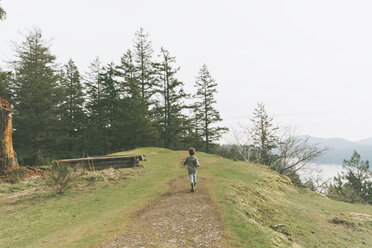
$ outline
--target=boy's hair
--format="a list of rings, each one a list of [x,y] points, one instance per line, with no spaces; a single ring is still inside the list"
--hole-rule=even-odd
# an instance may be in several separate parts
[[[195,153],[195,148],[191,148],[193,147],[189,148],[188,152],[189,152],[190,155],[194,155]]]

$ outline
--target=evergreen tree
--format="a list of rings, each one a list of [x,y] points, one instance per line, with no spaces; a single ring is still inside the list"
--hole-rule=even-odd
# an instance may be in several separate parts
[[[253,113],[254,117],[250,120],[253,124],[251,132],[252,134],[253,144],[258,152],[257,156],[256,154],[257,161],[266,165],[270,165],[272,161],[271,152],[276,146],[278,139],[277,133],[278,127],[275,127],[273,123],[273,118],[268,115],[265,109],[264,104],[258,103]]]
[[[86,107],[89,113],[89,117],[91,122],[95,121],[96,117],[100,115],[102,111],[99,107],[99,104],[101,100],[102,96],[102,88],[100,76],[102,70],[102,66],[99,58],[97,57],[89,66],[89,72],[87,72],[85,78],[84,76],[86,95],[87,93],[87,100]]]
[[[195,86],[197,91],[195,97],[197,98],[197,102],[195,104],[195,119],[197,131],[204,137],[205,149],[206,153],[210,151],[210,147],[213,142],[218,140],[224,132],[228,130],[227,128],[214,125],[222,120],[218,111],[214,106],[216,102],[214,94],[218,91],[216,90],[217,84],[211,75],[206,65],[203,65],[200,70],[196,81]]]
[[[111,140],[115,138],[112,132],[112,124],[116,118],[119,98],[118,84],[115,78],[116,69],[113,63],[111,63],[106,66],[102,67],[98,57],[90,66],[90,71],[86,77],[86,90],[88,97],[86,106],[88,111],[88,122],[87,139],[86,137],[88,152],[92,154],[101,154],[111,152],[113,148]]]
[[[70,155],[76,154],[77,155],[84,150],[83,143],[83,132],[86,125],[86,117],[84,111],[84,101],[83,88],[81,82],[81,77],[77,67],[74,62],[70,59],[67,64],[63,67],[62,80],[61,79],[62,86],[64,90],[65,99],[59,107],[61,117],[62,125],[62,129],[65,136],[63,149],[68,151]]]
[[[7,71],[1,71],[0,69],[0,98],[4,99],[10,102],[11,102],[12,98],[11,100],[12,95],[11,91],[12,73],[13,72]]]
[[[107,125],[107,119],[106,106],[104,102],[103,88],[101,75],[102,71],[102,66],[100,61],[98,57],[89,65],[89,70],[84,78],[85,82],[85,89],[87,96],[86,103],[86,107],[88,114],[88,127],[86,132],[86,136],[85,140],[86,142],[85,146],[87,149],[88,154],[103,154],[108,148],[108,144],[105,135],[105,128]]]
[[[102,72],[100,73],[101,89],[101,104],[106,116],[106,120],[107,126],[110,126],[112,122],[115,118],[116,116],[117,104],[119,97],[118,83],[116,81],[115,77],[115,73],[116,69],[114,64],[112,63],[111,63],[106,66],[102,68]]]
[[[134,94],[140,96],[141,96],[141,88],[137,75],[137,69],[134,61],[134,57],[133,52],[129,49],[122,55],[121,59],[121,63],[120,65],[116,67],[116,74],[120,79],[118,83],[120,96],[122,98],[131,96],[132,92],[132,90],[136,89],[136,93],[138,90],[138,94]]]
[[[49,47],[42,38],[42,33],[38,30],[34,30],[27,35],[22,43],[16,47],[16,53],[17,59],[13,62],[15,75],[14,86],[15,99],[14,103],[16,112],[14,117],[15,129],[15,146],[20,158],[24,158],[24,162],[29,163],[40,163],[40,154],[45,153],[57,153],[55,141],[57,135],[56,130],[58,129],[59,121],[57,115],[56,108],[61,101],[63,96],[60,87],[58,87],[58,77],[56,73],[55,56],[51,54]]]
[[[148,34],[144,32],[144,28],[140,28],[140,30],[135,33],[134,46],[134,57],[136,72],[140,85],[142,101],[143,101],[148,105],[150,104],[150,100],[152,96],[155,92],[155,88],[156,82],[154,79],[154,70],[152,60],[153,49],[151,43],[148,38]]]
[[[171,57],[168,51],[161,47],[161,52],[160,56],[162,60],[160,63],[156,64],[156,67],[161,88],[159,88],[158,92],[162,99],[157,104],[156,111],[159,117],[158,120],[158,126],[163,142],[165,148],[175,147],[177,139],[183,130],[183,123],[185,123],[185,117],[182,113],[184,106],[183,100],[187,96],[183,89],[183,83],[176,78],[175,75],[179,70],[179,68],[174,66],[175,62],[175,57]]]
[[[157,134],[150,120],[146,115],[147,111],[147,107],[142,98],[141,89],[141,84],[137,73],[138,73],[134,60],[132,51],[128,50],[122,57],[120,66],[117,67],[116,75],[120,78],[119,85],[119,91],[120,99],[118,105],[118,113],[113,123],[115,147],[122,148],[131,148],[148,145],[153,143],[157,136]]]
[[[4,9],[0,6],[0,20],[4,20],[6,17],[6,13]]]
[[[120,95],[118,87],[118,83],[116,80],[116,69],[114,64],[111,63],[104,67],[103,68],[100,77],[102,88],[101,102],[101,106],[104,110],[105,116],[102,118],[105,118],[104,136],[104,140],[106,144],[105,153],[113,151],[115,148],[113,145],[113,140],[117,134],[114,129],[113,126],[114,121],[118,118],[118,113],[119,95]]]
[[[334,183],[329,186],[328,192],[328,196],[335,199],[350,202],[363,202],[367,203],[372,204],[372,171],[369,167],[369,161],[362,161],[360,155],[355,150],[350,160],[344,160],[343,165],[344,171],[336,177],[334,177]]]
[[[205,144],[203,132],[202,126],[203,128],[202,120],[201,120],[196,116],[200,116],[198,113],[197,108],[194,104],[190,106],[186,106],[189,111],[189,117],[186,118],[184,123],[183,124],[182,128],[184,132],[181,133],[181,137],[182,147],[184,149],[191,147],[199,148],[201,149],[205,149]]]

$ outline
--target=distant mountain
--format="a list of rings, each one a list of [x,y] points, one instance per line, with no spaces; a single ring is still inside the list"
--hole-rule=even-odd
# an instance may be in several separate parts
[[[368,145],[372,146],[372,137],[369,137],[369,138],[358,141],[357,143],[363,145]]]
[[[372,162],[372,137],[367,139],[362,140],[357,142],[353,142],[340,138],[329,138],[329,139],[307,136],[300,136],[300,138],[306,137],[310,137],[310,142],[314,144],[318,144],[321,146],[325,146],[329,148],[329,151],[324,155],[315,160],[314,162],[328,164],[342,164],[344,159],[350,159],[355,149],[361,156],[361,160],[368,160]]]

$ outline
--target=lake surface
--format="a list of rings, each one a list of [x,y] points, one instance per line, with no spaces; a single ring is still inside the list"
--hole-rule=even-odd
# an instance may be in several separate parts
[[[311,163],[305,168],[299,171],[299,174],[302,181],[307,181],[308,178],[320,177],[323,181],[330,180],[328,179],[333,180],[333,178],[343,171],[344,171],[343,166],[338,164],[325,164]]]

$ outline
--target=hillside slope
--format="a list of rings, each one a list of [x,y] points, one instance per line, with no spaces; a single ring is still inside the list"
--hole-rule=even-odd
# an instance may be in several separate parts
[[[295,188],[288,179],[261,165],[244,163],[223,158],[219,156],[201,153],[197,153],[201,164],[198,174],[200,180],[199,189],[204,198],[211,198],[212,210],[218,212],[223,228],[215,227],[224,231],[223,237],[230,247],[372,247],[372,206],[337,202],[305,189]],[[57,197],[43,191],[17,197],[6,197],[0,194],[0,214],[2,218],[0,224],[0,247],[96,247],[114,240],[130,230],[130,226],[141,218],[148,218],[153,215],[152,205],[161,209],[170,196],[173,200],[189,196],[182,192],[189,190],[189,184],[185,176],[187,172],[180,165],[183,159],[187,155],[185,151],[174,151],[157,148],[145,148],[127,152],[146,154],[148,159],[138,176],[109,183],[104,182],[100,188],[81,190],[77,188]],[[183,174],[183,179],[177,181],[177,188],[170,183]],[[142,231],[140,224],[136,230]],[[167,212],[168,216],[172,216],[172,212]]]
[[[372,206],[333,201],[324,196],[306,189],[293,187],[288,178],[278,174],[262,165],[231,161],[214,155],[203,154],[199,156],[205,167],[200,170],[200,174],[207,175],[210,179],[209,186],[217,202],[222,206],[225,223],[235,239],[237,247],[364,247],[372,247]]]

